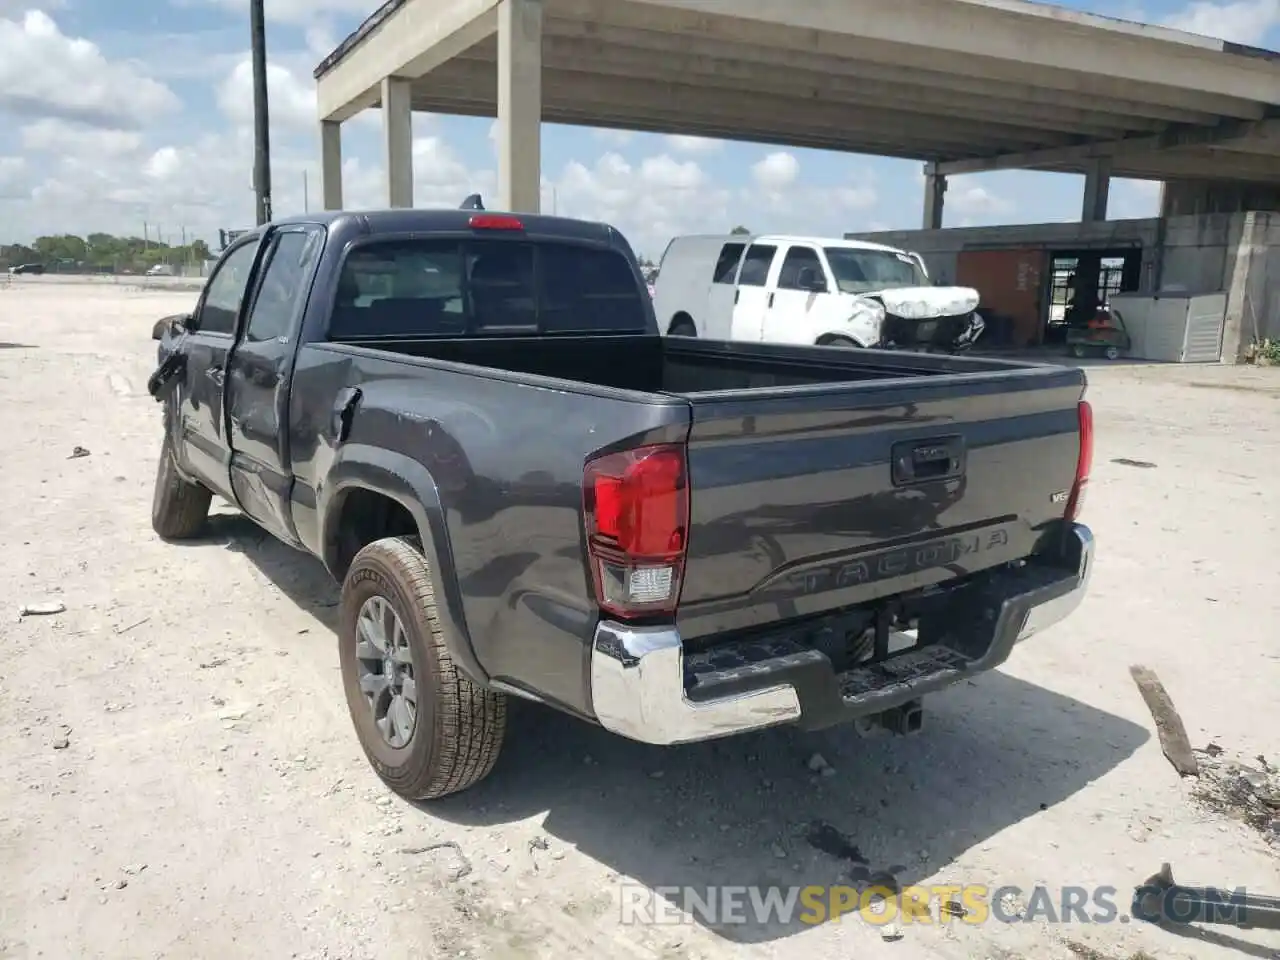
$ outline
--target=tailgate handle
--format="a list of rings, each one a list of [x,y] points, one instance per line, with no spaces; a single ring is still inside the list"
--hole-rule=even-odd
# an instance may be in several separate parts
[[[963,437],[954,436],[919,441],[908,441],[895,444],[892,451],[892,480],[895,485],[900,485],[954,479],[963,476],[965,469],[966,451]]]

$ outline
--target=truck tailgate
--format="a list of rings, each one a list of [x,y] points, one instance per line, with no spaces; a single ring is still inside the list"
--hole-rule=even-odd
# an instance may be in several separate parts
[[[862,382],[685,395],[692,406],[689,451],[691,510],[687,563],[679,610],[680,632],[688,639],[833,610],[924,587],[1031,555],[1057,531],[1075,475],[1079,443],[1078,404],[1085,392],[1084,374],[1076,369],[1046,366],[964,374],[940,374]]]

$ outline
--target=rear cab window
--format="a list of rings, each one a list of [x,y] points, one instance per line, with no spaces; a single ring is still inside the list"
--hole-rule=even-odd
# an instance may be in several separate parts
[[[468,237],[377,240],[358,246],[347,255],[340,272],[329,334],[331,340],[450,337],[523,333],[635,333],[647,331],[646,292],[637,281],[629,260],[616,250],[564,242],[535,240],[479,239]]]

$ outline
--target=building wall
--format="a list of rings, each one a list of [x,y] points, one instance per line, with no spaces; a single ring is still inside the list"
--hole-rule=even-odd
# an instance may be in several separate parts
[[[971,263],[962,270],[961,252],[990,251],[1027,259],[1034,250],[1047,257],[1049,251],[1134,246],[1143,247],[1140,292],[1153,293],[1163,290],[1196,293],[1228,291],[1228,342],[1233,322],[1237,328],[1240,353],[1256,338],[1280,338],[1280,216],[1279,212],[1219,213],[1153,219],[946,229],[937,231],[898,231],[875,233],[846,233],[847,238],[878,242],[921,253],[935,283],[976,285],[959,278],[961,271],[973,276]],[[1224,340],[1224,360],[1236,348]],[[1021,295],[1015,288],[1001,297]]]
[[[1162,191],[1161,216],[1170,217],[1241,213],[1248,211],[1280,212],[1280,185],[1269,183],[1192,181],[1172,181],[1165,184]]]

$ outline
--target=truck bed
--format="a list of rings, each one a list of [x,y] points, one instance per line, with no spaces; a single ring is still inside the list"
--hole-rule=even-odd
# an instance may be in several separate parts
[[[436,359],[640,392],[685,395],[735,390],[859,382],[961,373],[975,373],[1027,369],[1028,364],[934,355],[836,349],[628,335],[453,339],[353,340],[348,343],[415,357]]]
[[[443,362],[460,374],[478,366],[626,391],[636,404],[676,398],[688,401],[689,474],[693,493],[687,566],[679,611],[680,630],[688,641],[868,604],[1024,558],[1045,548],[1062,521],[1065,498],[1074,481],[1078,448],[1078,403],[1085,389],[1081,371],[1063,367],[939,355],[690,340],[645,336],[366,341],[358,346]],[[919,475],[901,476],[900,461],[919,458],[921,450],[936,450],[952,463],[921,465]]]

